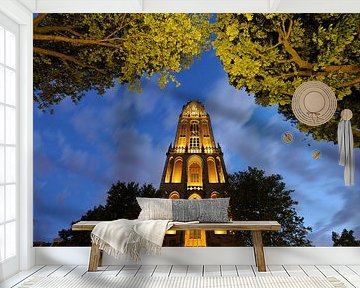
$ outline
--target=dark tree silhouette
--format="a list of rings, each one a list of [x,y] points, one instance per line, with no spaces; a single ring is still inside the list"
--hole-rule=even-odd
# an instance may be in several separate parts
[[[354,232],[355,231],[351,230],[343,229],[343,230],[340,236],[337,232],[332,232],[332,237],[333,245],[334,247],[343,246],[343,247],[350,246],[360,246],[360,240],[355,239]]]
[[[282,230],[278,232],[267,232],[263,234],[264,245],[271,246],[311,246],[311,242],[306,237],[312,228],[304,226],[304,218],[297,214],[295,207],[298,203],[291,198],[291,194],[295,190],[287,190],[281,176],[277,174],[267,176],[264,171],[254,168],[249,167],[246,171],[239,172],[229,175],[229,185],[225,196],[230,197],[230,215],[233,220],[254,221],[277,221],[282,225]],[[239,236],[238,241],[238,245],[245,246],[251,245],[251,239],[247,232],[236,232]]]
[[[110,190],[107,192],[108,196],[105,205],[100,205],[88,211],[78,220],[71,223],[71,225],[81,220],[98,220],[109,221],[123,218],[130,219],[135,219],[139,216],[140,208],[136,201],[136,197],[159,197],[160,195],[158,191],[151,185],[146,184],[140,187],[138,183],[130,182],[131,183],[117,182],[111,186]],[[91,244],[90,239],[90,232],[78,231],[72,231],[70,227],[69,229],[63,229],[57,233],[62,240],[59,244],[61,246],[88,246]]]

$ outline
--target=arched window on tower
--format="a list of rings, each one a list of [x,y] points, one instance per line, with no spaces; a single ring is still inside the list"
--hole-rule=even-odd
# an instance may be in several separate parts
[[[225,183],[225,179],[224,174],[222,167],[222,163],[221,162],[220,157],[217,157],[216,159],[218,171],[220,182],[221,183]]]
[[[170,193],[169,198],[170,199],[180,199],[180,194],[176,191],[174,191]]]
[[[212,157],[208,157],[207,159],[208,173],[208,177],[209,183],[218,183],[218,177],[216,169],[215,159]]]
[[[190,126],[190,131],[191,135],[193,135],[198,136],[199,134],[199,123],[196,121],[191,121]]]
[[[172,183],[181,183],[182,173],[182,169],[183,161],[181,157],[177,157],[175,160],[174,167],[172,175]]]
[[[200,168],[199,164],[195,163],[192,163],[189,167],[189,174],[190,182],[192,185],[193,186],[199,186],[200,182],[200,172],[201,168]]]
[[[197,193],[192,193],[189,197],[188,199],[192,200],[197,199],[195,200],[202,199],[202,197]]]
[[[181,125],[180,137],[185,137],[186,135],[186,123],[184,122],[182,122]]]
[[[202,128],[203,140],[202,138],[203,143],[202,143],[205,148],[207,148],[212,147],[212,146],[209,133],[209,127],[207,122],[203,122],[202,124]]]
[[[210,198],[214,199],[219,198],[220,194],[216,191],[213,191],[210,196]]]
[[[167,164],[167,168],[165,178],[165,183],[169,183],[171,179],[171,174],[173,166],[173,157],[170,157]]]
[[[200,147],[199,128],[199,122],[197,121],[191,121],[190,124],[190,140],[189,142],[190,152],[196,153],[197,152],[201,152],[199,151]]]
[[[195,155],[194,155],[189,158],[188,162],[187,177],[187,184],[188,188],[193,187],[193,188],[197,187],[198,188],[202,187],[203,183],[202,174],[203,169],[202,166],[202,160],[199,156]]]

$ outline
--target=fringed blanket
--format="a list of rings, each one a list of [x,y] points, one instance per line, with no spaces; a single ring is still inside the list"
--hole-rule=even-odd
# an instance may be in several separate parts
[[[174,224],[168,220],[134,220],[120,219],[113,221],[105,221],[96,225],[91,234],[91,239],[93,243],[99,245],[100,249],[112,256],[119,258],[122,256],[130,257],[134,261],[140,261],[140,253],[142,249],[147,254],[153,255],[159,254],[161,249],[165,233]]]

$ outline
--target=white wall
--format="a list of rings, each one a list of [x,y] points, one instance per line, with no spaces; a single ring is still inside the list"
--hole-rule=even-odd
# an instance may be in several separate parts
[[[360,13],[360,1],[356,0],[18,0],[24,2],[29,6],[28,2],[36,2],[36,12],[110,12],[114,13],[117,12],[233,12],[286,12],[290,13],[321,12],[339,12]]]
[[[15,264],[7,261],[0,265],[0,281],[15,273],[20,269],[28,269],[34,265],[35,261],[35,255],[32,246],[32,228],[32,219],[33,215],[32,210],[32,197],[33,193],[32,188],[32,108],[33,104],[32,73],[32,12],[21,3],[16,0],[1,0],[0,12],[12,20],[19,25],[19,51],[19,83],[22,83],[19,87],[19,108],[21,116],[19,120],[19,160],[20,164],[19,173],[19,196],[21,200],[18,207],[19,213],[19,246],[18,252],[20,265]]]
[[[145,265],[247,265],[254,265],[254,255],[252,247],[198,247],[194,248],[174,247],[163,247],[160,256],[143,256],[140,264]],[[360,265],[360,248],[346,247],[265,247],[265,256],[267,265]],[[90,251],[90,247],[36,247],[36,265],[87,265]],[[116,265],[135,264],[127,259],[118,260],[105,254],[103,258],[103,265]]]

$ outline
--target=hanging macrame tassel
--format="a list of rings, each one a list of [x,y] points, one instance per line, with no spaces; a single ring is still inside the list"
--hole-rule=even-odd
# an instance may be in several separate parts
[[[344,181],[346,186],[354,184],[354,173],[355,165],[354,161],[353,138],[352,129],[350,120],[352,117],[352,113],[350,109],[346,109],[341,112],[341,119],[338,126],[338,134],[339,156],[339,164],[345,167],[344,172]]]

